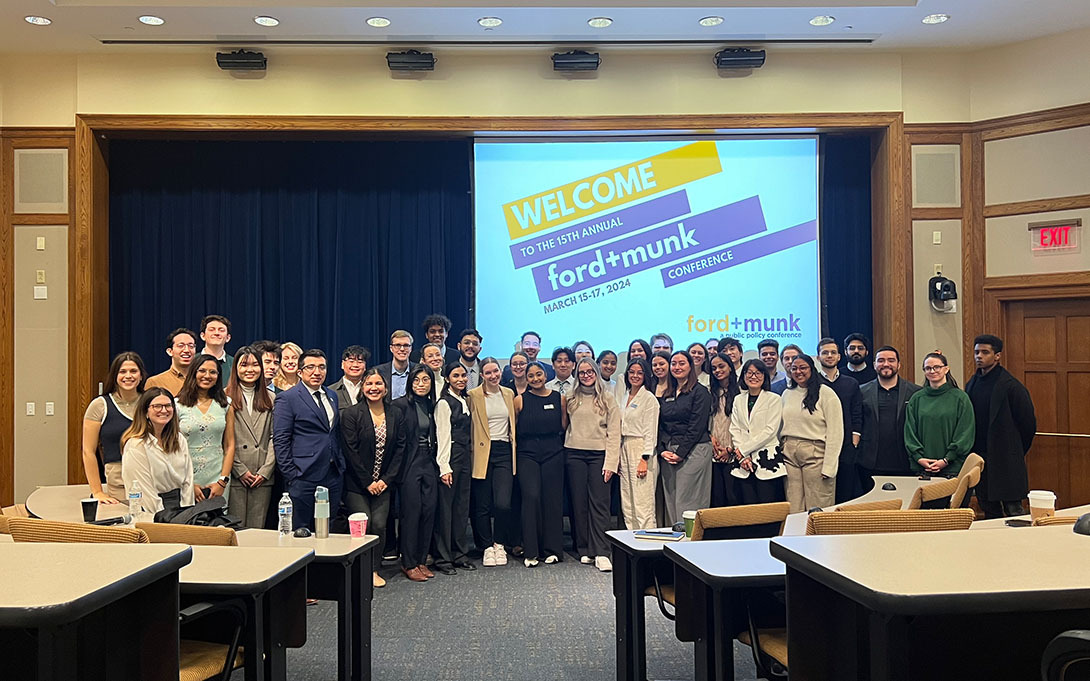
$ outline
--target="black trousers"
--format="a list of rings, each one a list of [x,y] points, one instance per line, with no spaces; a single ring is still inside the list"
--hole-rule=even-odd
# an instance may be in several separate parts
[[[1023,508],[1021,500],[990,500],[984,499],[977,495],[977,498],[986,517],[990,519],[994,518],[1011,517],[1025,514],[1027,512]]]
[[[594,557],[611,555],[605,533],[610,527],[609,505],[610,501],[610,484],[603,481],[604,450],[581,450],[565,448],[566,466],[571,495],[573,517],[578,545],[574,547],[576,555]]]
[[[305,527],[313,531],[315,506],[314,496],[317,485],[324,486],[328,489],[331,521],[339,508],[341,501],[343,485],[343,474],[339,472],[331,465],[324,479],[319,481],[310,481],[299,478],[287,484],[287,488],[293,507],[293,528]]]
[[[400,487],[400,545],[402,566],[408,569],[424,564],[434,530],[437,501],[438,468],[435,463],[434,450],[421,445],[416,460],[403,475]]]
[[[717,507],[716,498],[716,484],[715,475],[720,474],[729,480],[725,481],[727,494],[728,506],[781,502],[786,500],[785,481],[784,477],[775,478],[770,480],[759,480],[753,472],[746,479],[738,478],[725,471],[729,467],[725,464],[713,464],[713,488],[712,505]]]
[[[517,477],[522,500],[521,521],[524,556],[528,559],[543,559],[551,555],[563,556],[563,512],[562,507],[564,472],[564,456],[558,452],[540,462],[527,456],[520,457]]]
[[[373,561],[373,570],[378,570],[382,563],[381,548],[384,544],[387,531],[388,520],[393,494],[393,488],[388,488],[385,492],[375,497],[365,490],[361,492],[347,491],[344,496],[345,505],[349,513],[366,513],[368,517],[367,533],[378,537],[378,550],[372,551]]]
[[[451,458],[450,464],[452,471],[452,485],[448,487],[440,481],[438,485],[438,499],[436,511],[436,522],[433,542],[435,549],[433,555],[437,564],[450,564],[457,561],[465,561],[469,550],[469,539],[466,532],[469,518],[471,479],[471,466],[470,455],[466,453],[458,459]]]
[[[511,443],[500,441],[491,441],[486,478],[472,480],[473,498],[472,522],[475,535],[481,548],[488,548],[497,543],[513,547],[518,534],[517,527],[518,520],[512,514],[512,502],[514,486],[514,476]]]

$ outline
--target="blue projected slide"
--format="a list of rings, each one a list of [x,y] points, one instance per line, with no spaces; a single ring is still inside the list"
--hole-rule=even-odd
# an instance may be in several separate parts
[[[735,336],[750,351],[766,336],[812,349],[820,337],[818,241],[818,140],[814,137],[640,141],[479,141],[475,146],[476,322],[489,348],[511,347],[527,329],[541,333],[544,351],[585,338],[599,350],[626,351],[630,340],[668,332],[678,349],[710,337]]]

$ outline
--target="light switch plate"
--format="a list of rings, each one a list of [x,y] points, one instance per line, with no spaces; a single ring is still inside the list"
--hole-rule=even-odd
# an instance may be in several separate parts
[[[35,402],[26,402],[26,416],[35,416]]]
[[[938,263],[934,264],[934,274],[935,276],[939,276],[942,272],[943,266],[941,263]]]
[[[35,271],[36,279],[35,284],[46,284],[46,272],[43,268]]]
[[[47,286],[34,286],[33,297],[36,300],[47,300]]]
[[[45,416],[51,416],[55,415],[55,403],[50,401],[45,403]]]
[[[942,241],[942,232],[937,230],[933,232],[933,245],[941,245]]]
[[[36,238],[36,250],[40,251],[44,251],[46,248],[46,240],[44,236],[40,236]]]

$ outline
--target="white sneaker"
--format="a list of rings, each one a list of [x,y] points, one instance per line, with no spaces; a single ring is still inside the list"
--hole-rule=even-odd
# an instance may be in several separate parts
[[[497,566],[495,554],[495,550],[493,547],[489,547],[484,550],[483,554],[482,565],[485,567],[492,567]]]
[[[530,559],[528,558],[523,560],[525,567],[529,568],[533,568],[538,566],[539,562],[537,559]]]
[[[555,564],[559,562],[558,556],[554,555],[550,555],[545,558],[544,563],[547,564]]]
[[[584,555],[580,557],[580,562],[587,565],[591,564],[594,562],[589,556],[585,555]]]
[[[493,548],[494,566],[505,566],[507,563],[507,555],[503,546],[499,544],[495,544]]]
[[[610,572],[612,569],[612,564],[609,558],[605,556],[597,556],[594,560],[594,564],[597,569],[602,572]]]

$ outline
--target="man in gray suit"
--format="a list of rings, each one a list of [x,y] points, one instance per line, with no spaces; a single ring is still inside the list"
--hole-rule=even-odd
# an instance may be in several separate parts
[[[865,493],[873,487],[872,475],[912,475],[904,440],[905,407],[910,397],[921,387],[899,377],[900,360],[898,351],[891,346],[884,346],[875,351],[874,362],[877,378],[861,386],[863,414],[863,427],[861,440],[858,449],[858,468]]]
[[[367,369],[367,363],[370,357],[370,351],[361,345],[349,345],[342,353],[341,367],[343,375],[341,379],[328,387],[337,394],[339,410],[342,414],[345,409],[359,402],[363,375]]]

